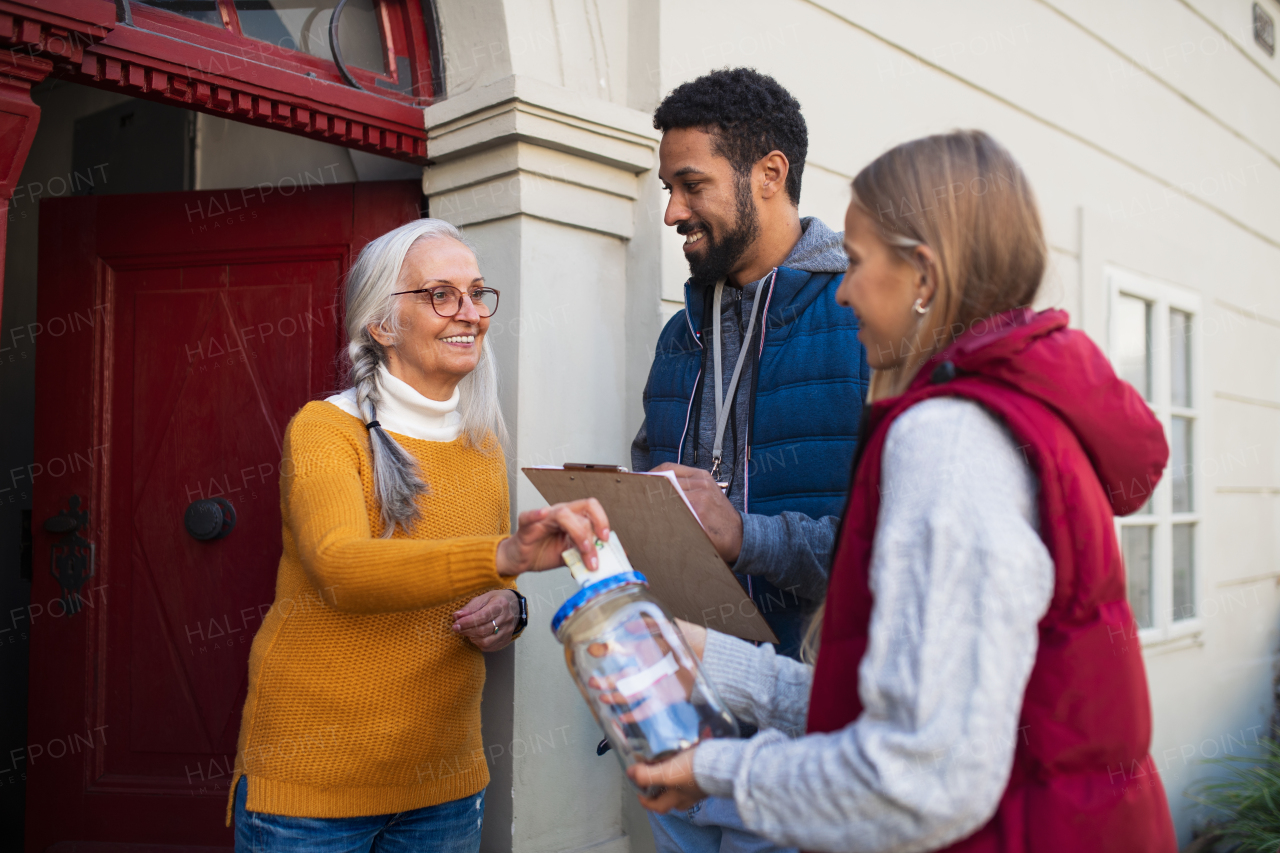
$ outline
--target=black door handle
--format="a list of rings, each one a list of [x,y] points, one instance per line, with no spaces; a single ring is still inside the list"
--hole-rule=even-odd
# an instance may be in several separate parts
[[[80,525],[79,521],[64,511],[45,520],[43,527],[46,532],[57,534],[64,534],[69,533],[77,529]]]
[[[229,501],[220,497],[193,501],[184,512],[184,525],[188,533],[195,539],[201,541],[209,541],[223,538],[230,534],[236,523],[235,510]]]

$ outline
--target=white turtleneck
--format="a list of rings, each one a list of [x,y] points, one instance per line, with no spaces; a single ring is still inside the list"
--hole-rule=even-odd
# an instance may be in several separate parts
[[[377,377],[382,399],[377,407],[376,416],[379,423],[387,431],[421,440],[447,442],[455,440],[461,434],[461,417],[457,410],[461,393],[456,387],[448,401],[435,401],[424,396],[407,383],[391,374],[384,365],[379,365]],[[357,408],[354,386],[325,400],[347,413],[364,421],[365,417]]]

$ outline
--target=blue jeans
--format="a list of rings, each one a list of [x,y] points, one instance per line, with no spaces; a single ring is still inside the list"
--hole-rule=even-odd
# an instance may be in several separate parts
[[[658,853],[795,853],[795,848],[782,848],[745,828],[733,800],[713,797],[696,804],[687,811],[673,811],[665,815],[649,813],[649,819]]]
[[[238,784],[235,801],[235,853],[292,853],[297,850],[318,853],[408,853],[413,850],[434,853],[479,853],[484,807],[484,791],[472,796],[437,805],[394,814],[347,818],[299,818],[247,811],[246,806],[248,778],[243,776]]]

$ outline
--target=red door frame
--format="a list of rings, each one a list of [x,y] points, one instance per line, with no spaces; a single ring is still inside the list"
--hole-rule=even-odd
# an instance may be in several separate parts
[[[131,6],[133,25],[117,25],[115,4],[105,0],[0,0],[0,75],[9,74],[22,58],[40,58],[54,65],[71,80],[275,128],[417,163],[426,161],[426,137],[422,107],[435,97],[427,22],[412,0],[383,0],[397,15],[388,17],[391,37],[411,62],[411,95],[389,89],[371,90],[376,76],[358,69],[351,70],[370,90],[346,86],[333,63],[279,48],[145,5]]]
[[[403,12],[398,36],[410,58],[415,90],[411,96],[389,91],[364,91],[342,84],[335,66],[302,55],[262,49],[250,40],[186,21],[178,15],[142,6],[136,7],[135,26],[117,25],[116,5],[109,0],[0,0],[0,215],[0,296],[3,292],[3,267],[8,207],[33,140],[40,112],[30,97],[30,89],[56,69],[65,79],[276,129],[422,165],[427,158],[424,107],[434,96],[429,29],[416,0],[382,0]],[[370,76],[356,69],[356,77],[368,80]]]
[[[129,445],[130,426],[112,417],[117,391],[111,386],[116,366],[112,289],[116,267],[131,269],[174,263],[175,247],[195,244],[191,257],[222,259],[245,239],[242,229],[211,230],[193,239],[183,218],[161,214],[142,224],[145,240],[122,212],[131,196],[53,200],[54,215],[41,237],[40,315],[72,318],[78,329],[36,360],[35,466],[61,475],[43,478],[33,497],[33,554],[30,711],[27,743],[41,747],[27,753],[27,851],[45,851],[78,828],[97,835],[83,841],[181,845],[226,843],[230,835],[222,826],[226,797],[215,792],[184,796],[168,780],[112,774],[107,758],[128,729],[121,725],[119,663],[108,665],[108,654],[121,655],[119,625],[129,618],[129,549],[117,541],[131,533],[105,523],[122,499],[113,469],[126,463],[116,445]],[[328,186],[276,203],[276,214],[254,223],[255,258],[332,255],[344,270],[367,241],[418,216],[419,191],[412,183],[388,182]],[[66,509],[71,495],[79,496],[90,517],[83,535],[95,546],[96,572],[80,591],[81,611],[68,617],[62,590],[43,561],[59,537],[42,529],[43,521]],[[206,201],[222,203],[225,190],[164,194],[165,210],[204,209]],[[315,210],[351,212],[346,224],[330,222],[318,247],[316,234],[297,227],[297,220]],[[155,815],[143,825],[131,825],[123,816],[146,810]],[[117,247],[132,244],[121,256]]]

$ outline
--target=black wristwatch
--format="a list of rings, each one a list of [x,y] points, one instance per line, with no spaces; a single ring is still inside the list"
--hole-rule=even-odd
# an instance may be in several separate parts
[[[528,624],[528,616],[527,599],[515,589],[510,589],[517,596],[519,604],[519,612],[516,627],[512,634],[512,639],[518,638]]]

